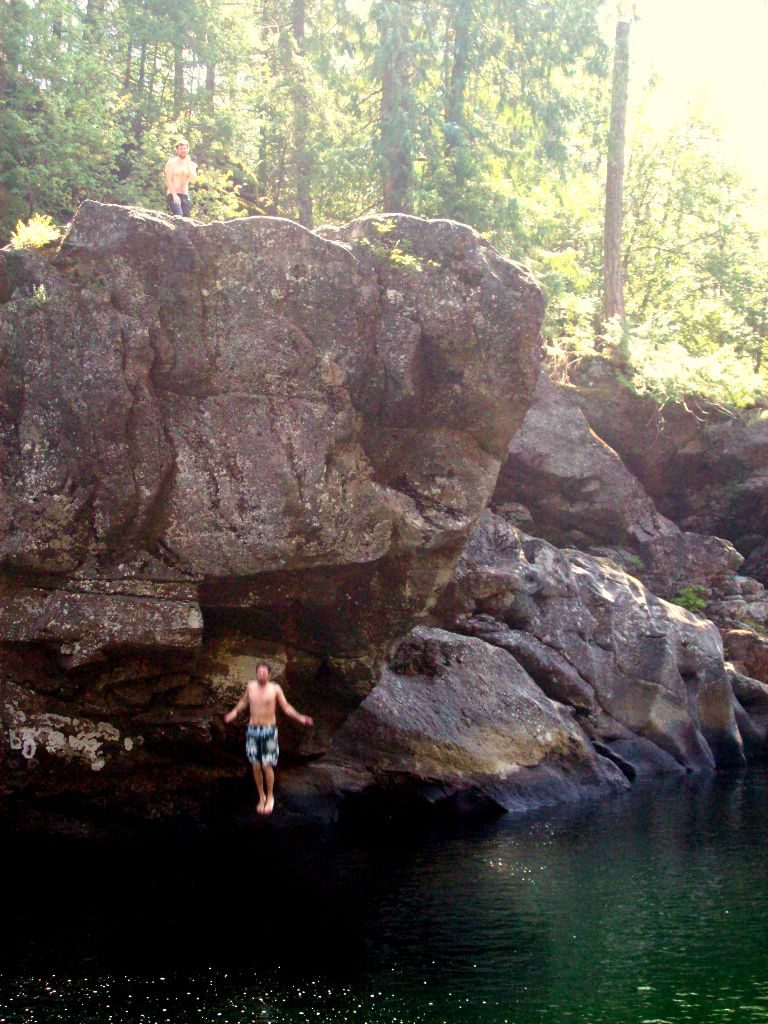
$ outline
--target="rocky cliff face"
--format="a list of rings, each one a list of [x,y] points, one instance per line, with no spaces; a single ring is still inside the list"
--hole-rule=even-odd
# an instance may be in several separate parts
[[[634,394],[616,380],[615,372],[605,360],[588,361],[575,373],[576,399],[592,429],[616,451],[628,468],[644,486],[662,512],[682,528],[701,534],[712,534],[730,540],[747,560],[746,571],[768,584],[766,565],[768,522],[768,409],[755,409],[736,416],[694,403],[668,405],[661,411],[654,401]]]
[[[755,628],[768,609],[761,583],[736,573],[742,558],[728,541],[687,533],[657,509],[655,478],[597,436],[595,397],[537,380],[541,293],[529,276],[460,224],[375,216],[315,235],[288,221],[262,218],[206,226],[137,210],[86,203],[56,255],[0,252],[0,683],[3,693],[0,789],[10,819],[36,827],[68,827],[82,819],[206,818],[252,798],[242,779],[241,732],[224,729],[221,718],[263,657],[271,661],[292,702],[316,716],[315,730],[282,729],[281,806],[295,813],[334,816],[336,808],[378,798],[517,810],[624,788],[647,774],[731,766],[765,755],[768,720],[768,645]],[[716,624],[661,600],[694,583],[704,588],[733,664],[727,664]]]
[[[684,532],[660,512],[651,496],[627,468],[615,450],[594,432],[580,406],[581,395],[576,389],[556,386],[542,373],[529,413],[512,441],[490,504],[492,508],[514,514],[516,504],[524,507],[516,512],[525,531],[558,544],[612,555],[660,596],[672,598],[688,585],[700,585],[716,590],[725,588],[744,559],[730,543],[717,537]]]
[[[542,294],[522,269],[503,259],[467,227],[402,217],[371,218],[320,237],[286,221],[263,218],[204,226],[138,210],[85,203],[53,260],[21,252],[2,253],[0,437],[0,639],[4,644],[4,742],[7,788],[67,789],[69,772],[82,764],[98,772],[164,758],[170,750],[215,763],[221,747],[219,712],[236,699],[258,656],[272,658],[297,703],[310,702],[320,723],[303,748],[307,756],[321,753],[329,735],[374,685],[383,656],[440,594],[493,487],[507,444],[527,409],[537,373]]]
[[[489,510],[484,513],[434,613],[442,629],[418,627],[405,638],[375,690],[343,724],[322,760],[294,774],[288,784],[287,801],[298,810],[365,793],[428,804],[493,805],[505,810],[546,807],[562,800],[622,790],[637,780],[666,773],[731,768],[768,755],[768,686],[726,664],[720,632],[714,623],[657,597],[612,560],[554,546],[520,532],[508,519]]]
[[[571,707],[599,748],[610,757],[615,743],[624,754],[629,747],[636,752],[635,774],[659,765],[659,749],[671,756],[677,764],[690,769],[743,763],[742,744],[734,718],[731,690],[724,672],[722,642],[715,624],[658,598],[611,562],[524,536],[500,518],[487,511],[474,534],[444,599],[454,610],[454,626],[514,653],[548,696]],[[650,751],[644,739],[658,749]]]
[[[658,569],[653,570],[653,544],[650,559],[641,551],[643,566],[638,574],[658,592],[670,596],[691,587],[702,586],[702,610],[720,626],[727,654],[740,670],[768,683],[768,608],[766,556],[768,549],[768,411],[758,408],[736,415],[694,403],[669,405],[662,410],[649,399],[635,395],[618,381],[609,363],[599,360],[585,363],[575,374],[577,387],[568,390],[568,401],[579,406],[590,428],[611,444],[627,476],[630,469],[647,489],[649,499],[681,525],[693,531],[672,540],[668,558],[656,559]],[[737,574],[723,561],[723,544],[709,533],[731,540],[744,560]],[[681,548],[680,537],[688,538]]]

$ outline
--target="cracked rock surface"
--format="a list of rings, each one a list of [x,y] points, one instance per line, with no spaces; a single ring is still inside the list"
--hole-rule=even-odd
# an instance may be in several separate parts
[[[737,766],[768,755],[768,602],[761,582],[735,573],[742,558],[726,540],[686,533],[658,510],[654,476],[633,477],[631,457],[610,447],[590,428],[616,410],[538,377],[542,293],[524,269],[502,258],[471,229],[451,222],[382,215],[312,233],[289,221],[263,217],[206,225],[137,209],[85,203],[56,254],[0,252],[0,800],[11,821],[31,829],[77,828],[83,821],[229,820],[251,802],[239,728],[226,730],[221,719],[265,657],[294,706],[316,718],[311,731],[281,719],[280,815],[333,817],[339,806],[378,808],[377,800],[518,811],[624,789],[643,776]],[[691,584],[706,588],[712,621],[662,600]],[[691,438],[674,465],[705,457]]]
[[[746,559],[745,572],[768,585],[768,411],[765,407],[745,410],[735,414],[694,401],[667,404],[662,410],[653,399],[635,394],[620,382],[606,360],[587,360],[574,373],[578,388],[573,392],[591,427],[611,446],[652,497],[659,509],[682,529],[729,539]]]

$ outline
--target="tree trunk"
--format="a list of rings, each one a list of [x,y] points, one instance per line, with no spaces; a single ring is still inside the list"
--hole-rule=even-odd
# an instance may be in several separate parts
[[[181,115],[184,103],[184,74],[183,51],[182,46],[178,45],[174,48],[174,78],[173,107],[174,117],[177,118]]]
[[[279,152],[276,180],[274,188],[272,201],[268,208],[268,213],[273,216],[280,216],[280,206],[282,189],[284,184],[285,178],[286,156],[288,148],[287,140],[279,139],[277,141],[280,147]]]
[[[63,37],[63,18],[60,11],[53,17],[52,26],[52,33],[53,37],[57,42],[61,48]]]
[[[470,28],[473,10],[473,0],[457,0],[454,16],[452,56],[446,91],[444,137],[446,157],[451,161],[457,200],[460,196],[469,172],[466,134],[465,113],[466,90],[469,66],[470,38]]]
[[[611,108],[611,116],[608,145],[604,234],[604,300],[603,304],[604,324],[617,316],[623,323],[625,314],[622,263],[621,259],[625,131],[628,85],[630,20],[622,17],[617,23],[616,29]]]
[[[15,111],[19,80],[19,70],[24,61],[24,41],[26,34],[26,24],[23,16],[27,5],[21,0],[10,0],[6,5],[2,37],[0,41],[0,52],[3,58],[0,62],[0,99],[6,109]]]
[[[382,181],[383,207],[386,212],[412,212],[413,196],[413,166],[411,132],[411,118],[412,100],[410,93],[408,47],[409,37],[408,0],[382,0],[378,7],[377,16],[380,43],[378,61],[381,84],[380,127],[380,152],[382,164]]]
[[[296,180],[296,197],[299,223],[310,229],[313,227],[313,206],[311,190],[311,179],[313,163],[313,155],[309,144],[310,122],[310,97],[305,78],[306,72],[302,62],[300,66],[293,69],[292,101],[293,111],[293,158]],[[300,59],[304,57],[304,46],[306,7],[306,0],[293,0],[291,10],[292,31],[297,53]]]
[[[131,88],[132,80],[133,42],[129,39],[127,45],[125,69],[123,83],[123,90],[125,93],[129,93]]]
[[[92,23],[102,14],[104,5],[104,0],[87,0],[86,6],[85,19],[85,23]]]
[[[147,43],[144,39],[141,44],[139,70],[137,85],[137,90],[139,94],[143,93],[145,88],[146,74]]]
[[[85,33],[91,41],[96,42],[100,41],[102,35],[104,7],[104,0],[87,0],[84,21],[84,27]]]
[[[258,153],[259,153],[256,171],[258,197],[258,201],[261,206],[265,206],[268,202],[269,176],[269,144],[266,129],[263,125],[260,131]]]
[[[159,42],[154,42],[152,60],[147,90],[149,97],[154,96],[158,67],[158,60]]]

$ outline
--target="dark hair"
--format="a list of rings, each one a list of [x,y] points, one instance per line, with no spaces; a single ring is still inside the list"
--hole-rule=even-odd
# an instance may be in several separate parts
[[[272,675],[271,674],[272,669],[270,664],[263,660],[258,662],[256,669],[257,674],[259,670],[262,666],[267,669],[268,674]]]

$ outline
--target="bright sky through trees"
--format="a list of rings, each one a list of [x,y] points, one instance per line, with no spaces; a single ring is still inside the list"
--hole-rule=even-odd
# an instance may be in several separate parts
[[[730,143],[733,158],[743,165],[760,189],[768,192],[768,132],[763,114],[768,108],[768,0],[636,0],[638,19],[632,26],[631,53],[635,98],[653,73],[661,80],[649,107],[649,114],[662,131],[672,122],[681,119],[692,102],[699,102],[701,110],[722,127],[724,136]],[[606,38],[612,38],[615,6],[608,2],[606,6]]]

